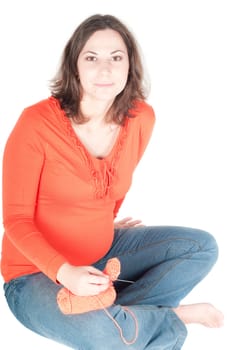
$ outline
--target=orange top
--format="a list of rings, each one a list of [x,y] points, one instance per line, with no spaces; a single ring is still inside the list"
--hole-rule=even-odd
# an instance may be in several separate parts
[[[3,161],[3,217],[4,231],[2,249],[1,272],[5,281],[23,275],[41,271],[56,282],[57,269],[66,261],[74,265],[90,265],[104,256],[111,246],[114,233],[114,219],[126,193],[131,185],[133,171],[138,163],[149,141],[155,120],[153,109],[145,102],[136,102],[135,118],[126,118],[126,123],[122,127],[111,152],[106,158],[100,160],[90,155],[73,130],[69,119],[65,115],[56,98],[50,97],[24,110],[11,133],[6,144]]]

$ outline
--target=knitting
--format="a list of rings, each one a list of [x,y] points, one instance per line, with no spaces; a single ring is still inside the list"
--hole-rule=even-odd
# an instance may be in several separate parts
[[[64,314],[78,314],[101,309],[111,306],[114,302],[116,298],[116,292],[113,286],[110,286],[107,290],[97,295],[91,296],[78,296],[71,293],[68,289],[64,288],[60,289],[57,295],[57,302],[60,309]],[[113,258],[108,260],[103,272],[110,277],[111,281],[115,281],[119,275],[121,266],[120,267],[120,262],[117,258]]]

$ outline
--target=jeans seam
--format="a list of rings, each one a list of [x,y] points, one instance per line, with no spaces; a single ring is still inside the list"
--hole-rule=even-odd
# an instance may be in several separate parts
[[[172,239],[164,240],[157,242],[150,243],[143,246],[139,248],[134,248],[133,250],[129,250],[126,252],[122,254],[118,255],[118,257],[123,256],[130,255],[132,253],[136,253],[136,252],[144,250],[151,247],[155,245],[156,246],[164,243],[165,242],[172,242],[173,240],[180,241],[187,241],[192,242],[198,246],[198,248],[197,252],[202,251],[202,248],[198,241],[192,240],[193,239],[176,238],[177,239],[173,238]]]
[[[176,262],[175,266],[174,263],[169,269],[165,271],[165,273],[160,276],[159,280],[155,282],[151,282],[149,286],[143,288],[143,292],[144,292],[148,293],[147,292],[158,284],[163,277],[164,279],[164,276],[168,273],[175,267],[183,261],[181,260],[177,262]],[[138,302],[138,301],[142,300],[142,299],[141,295],[140,297],[136,297],[135,299],[131,300],[130,301],[131,304],[133,305],[133,304]],[[185,258],[190,258],[192,255],[192,254],[188,256]],[[168,305],[167,307],[169,307]]]
[[[171,239],[163,240],[158,242],[154,242],[150,243],[138,248],[134,248],[133,250],[127,250],[127,251],[123,253],[115,254],[115,257],[119,257],[118,258],[131,255],[131,254],[139,252],[151,247],[154,245],[155,246],[159,245],[165,242],[176,240],[181,241],[188,241],[192,242],[198,246],[198,248],[197,252],[199,252],[203,250],[201,244],[200,246],[199,242],[191,239],[177,238],[173,238]],[[108,258],[106,257],[103,257],[99,262],[104,265],[107,262]],[[111,250],[106,254],[107,257],[110,252]]]

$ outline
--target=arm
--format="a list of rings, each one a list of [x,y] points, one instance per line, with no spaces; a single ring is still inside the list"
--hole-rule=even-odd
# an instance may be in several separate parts
[[[44,125],[42,125],[41,118],[36,111],[25,110],[20,117],[8,139],[5,147],[3,161],[3,222],[6,236],[21,254],[30,262],[55,281],[56,279],[56,271],[60,265],[67,260],[57,252],[46,240],[35,224],[34,219],[35,211],[37,204],[37,196],[39,188],[40,177],[42,172],[44,159],[44,150],[46,146],[43,142],[40,136],[43,132]]]
[[[46,156],[45,152],[47,145],[44,136],[46,133],[46,127],[41,120],[43,119],[36,110],[30,111],[26,110],[20,117],[7,142],[4,153],[3,166],[3,212],[5,232],[6,237],[23,256],[26,259],[20,263],[34,266],[45,274],[55,282],[62,284],[74,294],[83,295],[93,295],[98,294],[108,288],[110,283],[108,276],[91,266],[74,266],[68,263],[67,260],[52,247],[45,238],[43,233],[38,228],[34,219],[36,211],[40,180],[43,172],[44,161]],[[5,254],[12,254],[8,250]]]
[[[135,116],[135,120],[133,132],[138,135],[137,139],[139,140],[138,144],[137,163],[138,164],[142,157],[146,149],[151,137],[155,122],[155,114],[151,106],[143,102],[140,108],[138,105],[138,111],[139,111],[137,116]],[[132,217],[127,217],[121,220],[115,222],[114,228],[125,228],[143,225],[141,220],[133,220]],[[114,210],[114,219],[116,218],[120,208],[126,196],[116,202]]]
[[[114,215],[114,219],[116,218],[120,208],[125,198],[124,196],[123,198],[117,201],[116,201],[114,210],[113,215]]]
[[[140,161],[148,145],[152,135],[154,128],[156,120],[156,117],[153,109],[150,105],[146,104],[144,106],[144,110],[142,109],[140,113],[142,115],[138,117],[141,119],[140,126],[140,131],[139,136],[140,140],[140,144],[138,156],[138,162]]]

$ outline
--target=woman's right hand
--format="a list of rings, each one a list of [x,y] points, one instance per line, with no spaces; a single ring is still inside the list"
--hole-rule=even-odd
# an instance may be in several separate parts
[[[101,271],[91,266],[81,266],[77,267],[69,264],[70,263],[64,263],[59,269],[57,273],[57,281],[70,291],[72,293],[79,296],[84,296],[97,295],[101,292],[109,288],[112,283],[108,275],[105,274]]]

